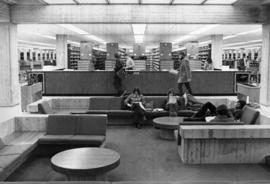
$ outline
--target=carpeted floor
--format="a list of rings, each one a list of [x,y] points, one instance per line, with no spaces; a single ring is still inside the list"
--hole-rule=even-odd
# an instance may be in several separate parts
[[[121,154],[120,166],[114,170],[107,173],[107,180],[112,181],[181,181],[185,180],[198,181],[237,181],[260,180],[270,180],[270,170],[260,165],[184,165],[180,160],[178,155],[176,142],[163,140],[159,138],[158,130],[151,127],[144,127],[139,130],[132,127],[121,127],[109,127],[107,134],[107,142],[106,147],[115,150]],[[30,158],[25,164],[24,164],[14,173],[9,177],[8,181],[42,181],[65,180],[64,176],[53,171],[50,166],[50,158],[42,157]]]

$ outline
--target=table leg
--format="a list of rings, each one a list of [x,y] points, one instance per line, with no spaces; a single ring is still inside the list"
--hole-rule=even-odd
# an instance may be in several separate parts
[[[160,129],[160,136],[162,139],[171,140],[175,140],[174,134],[174,130],[170,129]]]

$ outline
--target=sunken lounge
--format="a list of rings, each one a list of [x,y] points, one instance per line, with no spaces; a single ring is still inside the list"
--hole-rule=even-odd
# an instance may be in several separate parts
[[[63,184],[75,183],[90,184],[146,184],[150,183],[171,184],[242,184],[270,183],[270,94],[269,90],[270,60],[270,0],[96,0],[0,0],[0,54],[1,58],[0,77],[0,183]]]

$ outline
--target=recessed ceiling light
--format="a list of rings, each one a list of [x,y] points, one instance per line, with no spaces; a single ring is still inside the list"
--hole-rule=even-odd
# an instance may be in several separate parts
[[[145,33],[146,25],[147,24],[132,24],[132,27],[134,35],[143,35]]]
[[[138,4],[138,0],[110,0],[110,3],[113,4]]]
[[[142,4],[170,4],[171,0],[142,0]]]
[[[239,0],[208,0],[203,4],[233,4]]]
[[[75,0],[80,4],[107,4],[107,1],[105,0]]]
[[[174,0],[173,4],[202,4],[204,1],[205,0]]]
[[[72,0],[42,0],[45,2],[49,4],[77,4]]]

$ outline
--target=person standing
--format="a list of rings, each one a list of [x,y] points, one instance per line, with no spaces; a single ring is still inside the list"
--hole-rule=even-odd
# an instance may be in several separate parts
[[[126,55],[126,70],[134,70],[135,66],[135,64],[132,58],[128,55]]]
[[[125,71],[124,70],[124,66],[121,60],[120,59],[120,55],[119,53],[115,53],[114,55],[116,59],[116,61],[114,69],[114,75],[113,80],[114,78],[113,84],[115,88],[117,91],[117,95],[119,96],[123,93],[122,84],[122,79]]]
[[[186,58],[186,54],[184,52],[180,52],[179,55],[179,69],[178,67],[177,71],[173,70],[170,71],[170,73],[175,74],[177,75],[177,79],[179,94],[181,96],[183,96],[184,92],[183,91],[183,86],[184,84],[187,89],[189,94],[192,94],[192,90],[190,85],[191,79],[191,74],[189,62]]]

